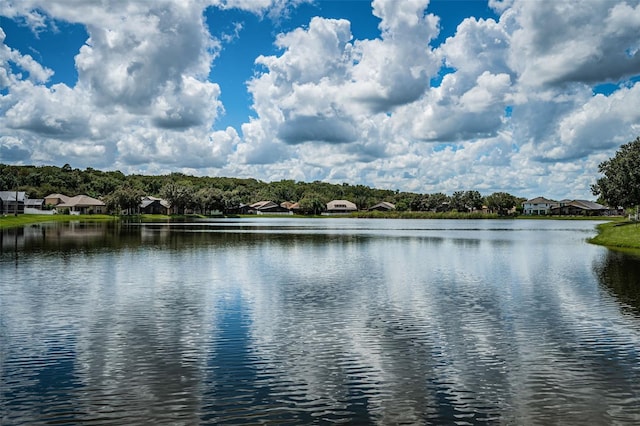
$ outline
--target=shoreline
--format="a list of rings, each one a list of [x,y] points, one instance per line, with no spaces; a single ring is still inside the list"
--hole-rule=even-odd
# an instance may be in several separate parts
[[[633,222],[625,219],[612,221],[600,224],[596,227],[598,232],[595,237],[588,239],[588,243],[604,246],[613,249],[629,249],[640,250],[640,222]]]
[[[220,219],[257,218],[307,218],[311,219],[344,218],[379,219],[459,219],[463,220],[484,219],[490,220],[495,219],[502,219],[521,220],[525,219],[538,220],[597,220],[609,222],[621,222],[615,218],[605,217],[571,216],[500,216],[493,214],[447,212],[443,213],[425,212],[360,212],[346,215],[311,216],[301,215],[241,215],[219,216],[184,215],[154,215],[148,214],[123,216],[99,214],[85,215],[53,215],[21,214],[17,216],[11,215],[0,216],[0,229],[18,227],[47,222],[94,221],[136,221],[140,222],[163,221],[179,221],[191,218],[199,219],[216,218]]]
[[[225,217],[232,219],[252,217],[269,218],[318,218],[322,219],[338,217],[351,218],[378,219],[483,219],[489,220],[496,219],[506,219],[521,220],[525,219],[540,220],[599,220],[604,222],[596,226],[598,234],[594,237],[587,240],[591,244],[604,246],[613,249],[625,249],[640,250],[640,222],[631,222],[624,218],[616,217],[552,216],[530,216],[500,217],[496,215],[480,215],[453,213],[399,212],[392,214],[375,212],[377,214],[357,214],[341,216],[295,216],[243,215]],[[138,222],[171,221],[181,221],[191,217],[203,219],[208,217],[200,216],[134,215],[130,216],[95,215],[39,215],[23,214],[16,216],[0,216],[0,229],[17,228],[41,223],[56,222],[87,221],[116,221],[125,222],[129,220]]]

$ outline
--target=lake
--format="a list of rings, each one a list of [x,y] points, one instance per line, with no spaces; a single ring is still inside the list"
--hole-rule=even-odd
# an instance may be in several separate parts
[[[242,218],[180,223],[54,223],[0,231],[0,425],[263,424],[351,423],[355,424],[640,424],[640,258],[586,243],[595,233],[595,221],[517,220],[431,220]]]

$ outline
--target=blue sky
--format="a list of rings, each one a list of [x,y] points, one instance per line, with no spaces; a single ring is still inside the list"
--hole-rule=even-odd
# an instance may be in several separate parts
[[[522,197],[592,198],[589,187],[598,178],[597,164],[613,155],[620,145],[640,136],[640,8],[638,0],[572,0],[531,2],[524,0],[344,0],[185,0],[77,2],[68,0],[0,0],[0,162],[8,164],[49,164],[153,174],[177,171],[196,175],[252,177],[267,181],[286,179],[356,184],[427,193],[475,189],[485,194],[503,190]]]

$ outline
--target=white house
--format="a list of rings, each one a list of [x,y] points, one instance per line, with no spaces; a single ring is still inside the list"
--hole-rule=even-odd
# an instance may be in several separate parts
[[[559,206],[559,203],[553,200],[550,200],[543,197],[537,197],[526,201],[523,204],[523,215],[545,215],[550,214],[552,208]]]
[[[334,200],[327,203],[326,214],[346,214],[357,211],[357,206],[353,202],[346,200]]]

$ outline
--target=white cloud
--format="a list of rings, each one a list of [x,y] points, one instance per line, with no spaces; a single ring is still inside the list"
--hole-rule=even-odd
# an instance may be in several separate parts
[[[530,85],[557,84],[573,82],[595,83],[605,81],[617,81],[640,73],[640,55],[638,51],[640,46],[637,35],[640,24],[640,6],[637,1],[617,2],[606,0],[587,1],[536,2],[526,1],[514,2],[513,11],[516,28],[512,34],[511,65],[521,76],[521,82]]]
[[[21,80],[27,79],[34,83],[46,83],[53,74],[53,71],[44,67],[38,63],[29,55],[24,55],[16,50],[12,49],[4,44],[6,37],[4,30],[0,26],[0,88],[7,88]],[[18,73],[14,72],[12,68],[12,64],[19,69]]]
[[[379,38],[355,40],[349,20],[314,17],[306,25],[275,37],[276,54],[266,52],[255,59],[256,73],[247,85],[255,115],[238,129],[216,130],[216,121],[225,108],[220,101],[225,85],[217,81],[213,62],[222,54],[219,40],[213,39],[202,14],[236,8],[280,20],[303,0],[159,0],[151,3],[119,0],[72,2],[57,0],[1,1],[0,14],[28,25],[41,36],[62,20],[83,25],[90,37],[74,57],[79,79],[73,87],[50,83],[52,72],[30,56],[7,45],[4,31],[0,30],[0,161],[62,163],[153,172],[191,170],[203,173],[275,180],[288,178],[342,182],[424,192],[477,189],[485,193],[503,190],[519,195],[588,198],[590,184],[596,179],[598,163],[612,154],[619,145],[635,138],[640,130],[640,83],[627,82],[640,74],[640,0],[603,0],[548,2],[490,0],[489,6],[502,15],[495,19],[465,18],[442,46],[431,46],[439,32],[439,18],[429,13],[428,0],[374,0],[370,12],[379,19]],[[612,94],[593,96],[595,84],[622,83]],[[236,33],[222,37],[243,37],[251,29],[237,26]]]
[[[1,5],[0,13],[17,19],[22,18],[38,33],[56,25],[56,20],[83,24],[90,37],[74,58],[79,78],[74,87],[59,84],[45,87],[53,72],[43,67],[27,55],[23,55],[4,44],[4,32],[0,33],[0,81],[9,93],[0,98],[0,105],[5,113],[0,126],[18,135],[22,145],[18,151],[15,144],[3,144],[3,159],[30,151],[33,161],[50,163],[73,162],[95,167],[140,165],[158,163],[168,167],[187,166],[205,167],[225,164],[233,150],[230,145],[240,142],[237,134],[229,136],[229,132],[212,132],[211,128],[223,107],[219,99],[221,92],[219,85],[208,80],[212,62],[218,53],[219,43],[210,36],[203,19],[203,9],[213,2],[164,0],[150,3],[112,1],[76,3],[72,8],[66,1],[25,0],[19,3]]]
[[[428,47],[429,41],[437,35],[437,19],[432,15],[425,15],[426,1],[396,2],[374,1],[372,13],[381,18],[381,38],[372,40],[352,40],[349,21],[313,17],[307,29],[299,28],[289,33],[278,36],[276,44],[284,51],[280,56],[260,56],[256,63],[267,69],[248,84],[254,99],[254,107],[259,117],[259,126],[270,131],[264,133],[266,139],[276,139],[290,145],[306,142],[351,143],[361,139],[370,120],[381,120],[386,112],[419,98],[429,86],[429,77],[437,72],[439,61]]]

